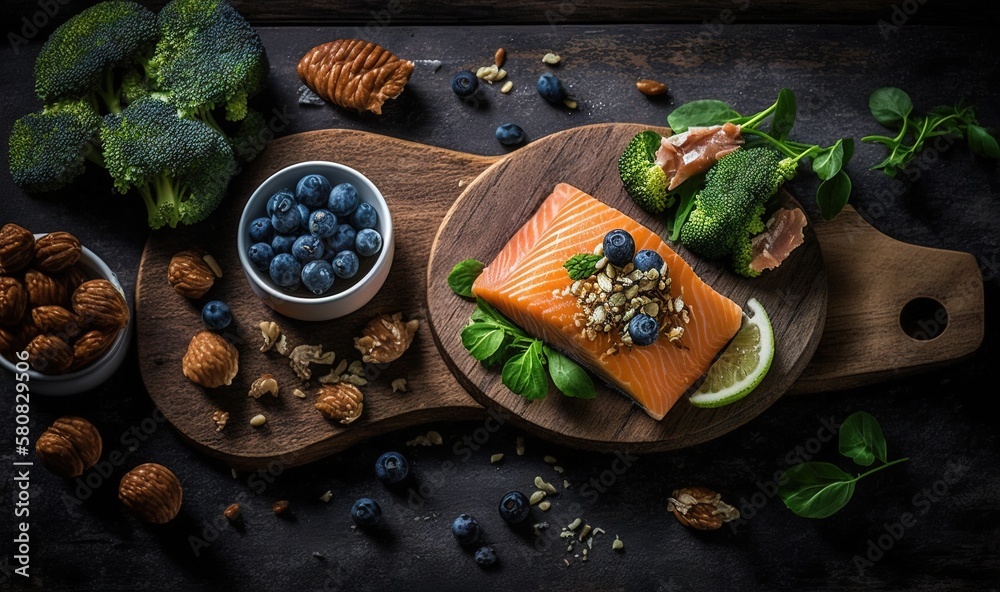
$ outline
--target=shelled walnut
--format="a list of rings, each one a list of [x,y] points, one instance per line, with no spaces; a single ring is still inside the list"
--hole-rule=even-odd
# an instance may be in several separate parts
[[[103,355],[111,346],[117,337],[117,332],[111,331],[99,330],[95,329],[87,332],[77,339],[73,346],[73,350],[74,360],[71,368],[81,368],[91,363]]]
[[[197,250],[190,249],[179,252],[172,257],[168,265],[168,281],[179,294],[190,299],[199,299],[212,287],[217,276],[216,271],[207,259],[209,256]],[[222,277],[220,272],[217,277]]]
[[[216,388],[224,385],[229,386],[238,372],[238,350],[218,334],[207,331],[203,331],[193,336],[182,360],[182,373],[193,382],[207,388]]]
[[[363,394],[356,386],[346,383],[322,386],[317,392],[317,400],[314,407],[329,419],[337,421],[342,424],[347,425],[358,419],[361,415],[363,410]]]
[[[29,269],[25,274],[24,281],[28,294],[29,305],[33,308],[38,306],[55,305],[60,305],[67,301],[68,293],[65,284],[57,279],[37,270]]]
[[[53,473],[61,477],[72,478],[82,475],[85,470],[95,465],[99,459],[102,451],[102,439],[96,427],[87,420],[79,417],[67,416],[58,419],[42,433],[35,445],[35,450],[41,464]]]
[[[703,530],[714,530],[720,528],[723,523],[739,519],[740,513],[736,508],[727,504],[721,500],[721,495],[707,488],[701,487],[686,487],[674,491],[672,497],[668,498],[667,509],[672,512],[681,523],[692,528]]]
[[[74,358],[74,351],[62,338],[52,335],[38,335],[29,342],[25,348],[28,355],[28,362],[33,369],[44,374],[60,374],[65,372],[72,366]]]
[[[24,316],[27,308],[28,300],[28,294],[22,283],[13,277],[0,277],[0,326],[12,326],[18,324]]]
[[[8,274],[17,272],[27,266],[33,258],[35,241],[33,234],[26,229],[16,224],[10,223],[0,228],[0,273]]]
[[[371,42],[349,39],[340,39],[314,47],[302,57],[297,66],[297,72],[304,83],[320,97],[341,107],[356,109],[359,113],[367,110],[380,115],[385,100],[396,98],[402,92],[414,69],[413,62],[400,59],[382,47]]]
[[[362,337],[355,338],[355,347],[362,355],[363,361],[367,363],[387,363],[396,360],[408,349],[419,326],[419,321],[415,319],[406,322],[402,321],[402,313],[396,313],[392,315],[380,315],[368,323],[364,329]]]
[[[78,316],[82,325],[88,328],[120,329],[127,325],[129,317],[129,309],[124,297],[118,289],[110,282],[104,279],[93,279],[85,282],[79,286],[73,294],[72,299],[73,310]]]
[[[59,231],[50,233],[36,241],[34,247],[34,265],[43,272],[53,274],[66,270],[78,261],[83,253],[79,240],[68,232]]]
[[[145,463],[129,471],[122,479],[119,486],[119,498],[129,511],[145,521],[156,524],[164,524],[174,519],[180,511],[183,496],[181,484],[176,475],[163,465],[152,463]]]

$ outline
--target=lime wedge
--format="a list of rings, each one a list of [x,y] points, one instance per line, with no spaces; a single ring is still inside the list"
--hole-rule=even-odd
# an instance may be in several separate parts
[[[756,299],[751,298],[747,305],[753,316],[748,316],[745,311],[741,328],[717,361],[711,366],[703,383],[691,397],[690,402],[697,407],[708,408],[720,407],[742,399],[757,387],[769,370],[774,354],[774,343],[773,330],[767,313]]]

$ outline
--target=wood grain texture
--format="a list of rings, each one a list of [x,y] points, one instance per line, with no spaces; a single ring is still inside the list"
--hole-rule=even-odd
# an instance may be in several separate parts
[[[289,466],[304,464],[345,448],[374,435],[434,420],[476,418],[485,413],[455,381],[439,355],[426,325],[425,286],[427,257],[436,228],[459,191],[459,181],[467,183],[492,160],[353,131],[303,133],[277,140],[230,186],[231,196],[206,224],[153,233],[143,253],[136,290],[139,363],[143,379],[154,403],[185,438],[198,448],[238,468],[258,468],[279,457]],[[387,282],[375,299],[354,315],[323,323],[308,323],[285,318],[267,308],[248,288],[236,251],[236,227],[244,205],[255,187],[274,171],[304,159],[332,160],[355,168],[370,178],[383,192],[393,213],[397,249]],[[284,358],[275,352],[259,353],[261,339],[258,322],[273,319],[285,332],[291,345],[318,344],[349,361],[361,359],[352,342],[369,320],[380,313],[396,313],[422,321],[410,350],[385,370],[370,370],[362,419],[347,427],[328,422],[313,407],[317,378],[331,369],[315,365],[310,388],[301,384]],[[181,375],[181,360],[191,337],[201,329],[200,306],[211,298],[226,301],[233,311],[234,323],[226,334],[240,351],[240,371],[232,386],[206,391]],[[199,302],[188,301],[173,291],[165,279],[170,256],[189,246],[203,246],[217,258],[225,274]],[[276,400],[267,395],[256,401],[246,396],[252,381],[266,371],[275,375],[282,391]],[[218,432],[210,417],[217,408],[230,412],[229,426]],[[390,382],[397,378],[408,379],[410,393],[391,393]],[[259,412],[269,419],[263,428],[251,428],[248,420]],[[303,400],[292,395],[293,388],[301,388],[309,395]]]
[[[703,260],[680,246],[676,250],[705,282],[743,307],[752,296],[761,302],[772,320],[777,347],[770,372],[750,397],[722,408],[705,410],[679,400],[662,421],[652,419],[625,396],[600,383],[596,400],[576,400],[561,396],[553,387],[546,399],[529,402],[503,386],[498,369],[486,368],[470,356],[461,343],[460,332],[469,320],[474,305],[452,294],[445,281],[452,265],[470,256],[488,264],[551,192],[556,183],[565,182],[579,188],[662,235],[663,221],[639,208],[626,194],[617,173],[617,160],[630,138],[649,126],[622,124],[604,124],[571,129],[536,141],[488,169],[461,196],[441,225],[430,259],[427,290],[429,319],[444,359],[477,401],[511,415],[512,420],[523,428],[561,444],[606,451],[660,451],[689,446],[715,438],[752,419],[780,397],[802,372],[819,343],[827,307],[827,281],[819,245],[810,227],[806,229],[806,242],[777,270],[755,279],[741,278],[721,264]]]

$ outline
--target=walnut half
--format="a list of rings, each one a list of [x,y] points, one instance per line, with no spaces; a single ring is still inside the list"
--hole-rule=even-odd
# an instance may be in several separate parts
[[[297,66],[297,72],[307,86],[322,98],[344,108],[352,108],[360,112],[367,110],[379,115],[384,102],[400,95],[414,69],[413,62],[399,58],[377,44],[354,39],[340,39],[314,47],[302,57]]]
[[[415,319],[406,322],[402,321],[402,313],[396,313],[391,316],[382,314],[371,321],[364,328],[362,337],[355,339],[355,347],[362,355],[363,361],[367,363],[388,363],[397,359],[408,349],[419,326],[419,321]]]

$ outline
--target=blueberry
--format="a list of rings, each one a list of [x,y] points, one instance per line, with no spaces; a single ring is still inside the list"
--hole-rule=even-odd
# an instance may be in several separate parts
[[[523,522],[530,515],[530,507],[529,498],[524,494],[519,491],[510,491],[501,498],[499,505],[499,514],[504,521],[510,524],[517,524]]]
[[[541,75],[536,84],[537,91],[542,98],[551,103],[561,103],[566,97],[565,89],[557,77],[550,73],[545,73]]]
[[[261,217],[252,221],[249,226],[249,238],[254,243],[269,242],[273,235],[273,227],[269,217]]]
[[[640,313],[634,316],[629,323],[628,330],[634,345],[641,346],[647,346],[656,341],[659,333],[659,327],[656,319],[646,314]]]
[[[379,523],[381,516],[381,509],[378,503],[369,498],[359,498],[353,505],[351,509],[351,516],[355,523],[360,526],[373,526]]]
[[[290,253],[297,259],[303,263],[314,260],[321,259],[324,251],[324,246],[322,240],[315,236],[311,235],[302,235],[295,240]]]
[[[342,251],[353,249],[355,245],[356,231],[348,224],[339,224],[331,236],[325,240],[325,244],[327,252],[331,256]]]
[[[495,136],[500,143],[505,146],[513,146],[522,143],[525,137],[523,129],[515,124],[508,123],[500,126],[496,129]]]
[[[328,291],[334,285],[334,275],[332,267],[327,261],[321,260],[308,261],[302,268],[301,275],[301,280],[306,289],[316,295],[320,295]]]
[[[489,546],[484,546],[477,550],[474,557],[477,564],[482,567],[488,567],[492,565],[496,562],[497,558],[496,554],[493,548]]]
[[[375,471],[377,479],[384,484],[390,486],[395,486],[403,484],[409,476],[409,470],[408,463],[405,457],[397,452],[386,452],[377,459],[375,465]]]
[[[633,263],[634,263],[636,269],[644,272],[654,269],[659,272],[664,264],[664,260],[656,251],[645,249],[636,253]]]
[[[481,528],[478,522],[475,518],[468,514],[463,513],[456,518],[451,527],[452,533],[458,542],[463,545],[470,545],[477,542],[481,533]]]
[[[326,238],[332,236],[337,229],[337,217],[329,211],[324,209],[317,209],[310,214],[308,225],[308,229],[312,235],[322,238]]]
[[[271,278],[275,284],[284,287],[294,287],[298,283],[301,271],[301,265],[297,259],[290,254],[286,253],[278,253],[272,260],[270,264],[269,271]]]
[[[635,253],[635,244],[632,236],[624,230],[616,229],[606,234],[603,240],[604,255],[610,263],[618,267],[623,267],[632,261]]]
[[[358,206],[359,200],[357,189],[351,183],[341,183],[334,187],[330,192],[327,204],[329,210],[339,217],[346,217],[353,213]]]
[[[332,261],[332,266],[335,274],[339,277],[346,279],[353,277],[357,273],[359,266],[359,260],[357,254],[349,250],[338,252]]]
[[[309,230],[309,222],[311,214],[311,210],[306,205],[299,203],[297,206],[300,216],[300,220],[299,229],[308,232]]]
[[[451,81],[451,88],[458,97],[464,98],[474,95],[479,86],[479,81],[475,73],[466,70],[456,73]]]
[[[295,194],[298,203],[303,204],[311,208],[321,207],[327,199],[331,189],[331,185],[327,178],[321,175],[315,174],[311,174],[301,178],[296,187]]]
[[[291,197],[294,201],[294,197],[290,190],[286,189],[283,189],[270,197],[266,207],[266,212],[268,216],[273,215],[280,200],[285,197]]]
[[[301,213],[294,199],[291,195],[284,195],[277,203],[271,216],[271,222],[275,231],[281,233],[290,233],[296,231],[299,227],[301,223]]]
[[[286,234],[278,234],[280,235],[275,235],[271,242],[271,246],[274,254],[283,253],[291,253],[292,247],[298,236]]]
[[[248,250],[248,257],[254,267],[261,271],[267,270],[271,260],[274,256],[274,250],[269,243],[254,243]]]
[[[382,247],[382,237],[378,232],[369,228],[361,230],[357,233],[355,243],[357,253],[361,256],[370,256],[379,252]]]
[[[232,319],[231,311],[228,305],[216,299],[205,304],[201,313],[202,320],[207,327],[214,330],[220,330],[224,329],[231,323]]]
[[[367,229],[371,229],[375,227],[377,223],[377,214],[373,206],[365,202],[363,202],[358,205],[356,210],[351,214],[350,221],[351,225],[357,230]]]

